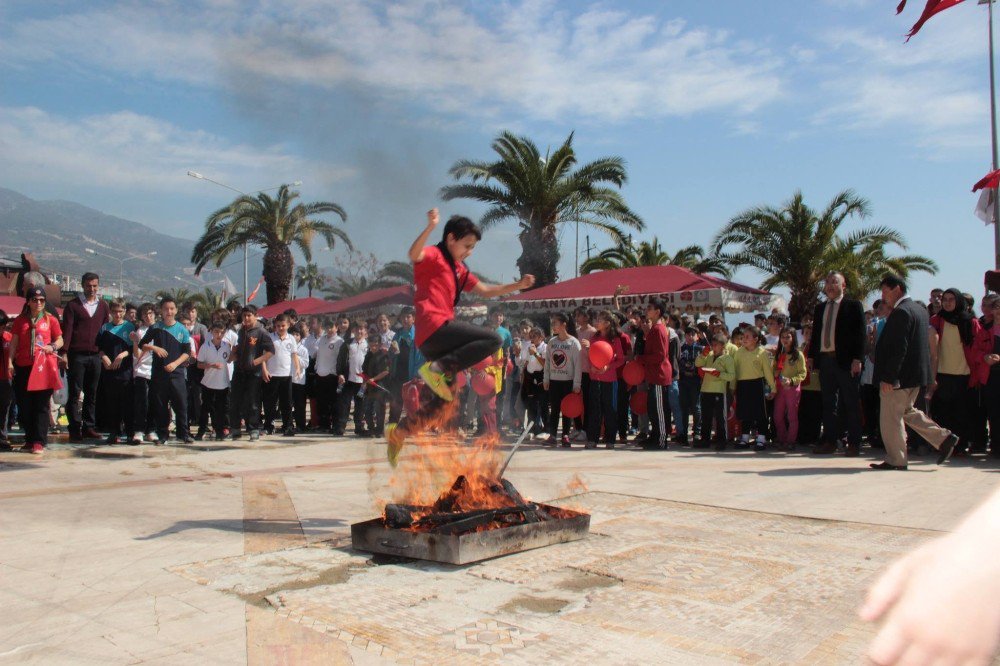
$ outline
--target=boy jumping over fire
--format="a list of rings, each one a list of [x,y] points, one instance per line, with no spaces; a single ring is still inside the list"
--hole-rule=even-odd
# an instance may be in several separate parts
[[[433,208],[427,214],[427,226],[409,248],[409,258],[414,263],[415,343],[427,361],[417,372],[431,391],[447,403],[454,399],[450,384],[455,374],[494,354],[501,347],[501,338],[495,331],[470,323],[455,320],[454,310],[464,290],[485,298],[497,297],[532,287],[535,277],[526,274],[517,282],[504,285],[484,285],[463,263],[471,254],[482,235],[481,230],[468,217],[452,216],[445,225],[441,242],[435,245],[425,245],[439,222],[439,211]],[[403,421],[385,426],[389,460],[394,466],[407,435],[416,434],[420,424]]]

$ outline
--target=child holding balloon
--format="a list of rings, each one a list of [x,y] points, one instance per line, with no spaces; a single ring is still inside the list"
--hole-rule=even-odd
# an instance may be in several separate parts
[[[569,435],[573,417],[580,413],[568,414],[563,402],[568,395],[575,394],[579,397],[582,379],[581,343],[569,333],[569,318],[563,314],[554,314],[549,321],[553,336],[548,340],[543,375],[543,389],[548,392],[550,410],[548,428],[550,441],[555,442],[557,437],[560,414],[562,414],[562,432],[561,443],[563,447],[571,447]]]
[[[583,346],[588,350],[588,357],[592,364],[590,392],[587,403],[587,449],[594,449],[601,440],[601,429],[603,424],[605,445],[609,449],[614,449],[617,430],[617,369],[624,364],[624,356],[617,319],[611,311],[605,310],[598,315],[596,322],[597,333]]]

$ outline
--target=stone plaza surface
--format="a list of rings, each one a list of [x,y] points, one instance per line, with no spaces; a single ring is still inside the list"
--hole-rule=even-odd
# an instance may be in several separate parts
[[[375,516],[380,502],[391,497],[391,473],[380,442],[310,436],[184,447],[91,447],[58,445],[43,456],[0,453],[0,599],[5,610],[0,629],[0,663],[72,664],[549,663],[858,663],[875,629],[857,622],[854,612],[866,587],[891,559],[949,528],[992,489],[999,466],[983,459],[959,460],[941,468],[918,458],[907,473],[868,472],[866,459],[776,453],[552,449],[529,445],[516,455],[506,475],[524,495],[592,513],[588,538],[460,567],[413,561],[379,560],[350,549],[349,525]],[[399,469],[412,465],[421,450],[407,447]]]

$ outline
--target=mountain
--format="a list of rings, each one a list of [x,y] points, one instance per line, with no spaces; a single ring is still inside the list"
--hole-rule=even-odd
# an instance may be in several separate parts
[[[68,275],[71,280],[78,280],[84,271],[92,271],[101,275],[102,291],[116,294],[122,264],[114,259],[86,252],[86,248],[119,259],[134,257],[123,264],[125,294],[133,297],[148,296],[160,289],[186,288],[200,292],[195,283],[201,282],[220,292],[222,275],[206,270],[201,279],[193,277],[190,259],[194,241],[166,235],[140,223],[109,215],[77,203],[66,201],[36,201],[12,190],[0,188],[0,256],[16,261],[24,251],[33,253],[44,272]],[[227,273],[238,289],[242,289],[242,263],[238,252],[228,262]],[[253,287],[260,272],[260,259],[251,257],[249,274]]]

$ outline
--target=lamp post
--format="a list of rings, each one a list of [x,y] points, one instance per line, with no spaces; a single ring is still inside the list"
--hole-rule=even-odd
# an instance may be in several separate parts
[[[203,180],[238,193],[244,196],[248,196],[279,188],[281,185],[274,186],[258,190],[251,193],[245,192],[229,185],[209,178],[198,172],[188,170],[187,175],[196,179]],[[248,243],[244,242],[243,247],[243,286],[244,304],[248,303],[247,299],[248,295]],[[289,184],[294,187],[301,186],[302,182],[297,180]]]
[[[146,258],[157,255],[157,251],[154,251],[140,255],[136,255],[123,258],[119,258],[96,251],[91,248],[85,248],[85,252],[91,254],[111,259],[119,262],[120,266],[119,281],[119,298],[124,298],[123,279],[123,268],[125,262],[134,259]]]

